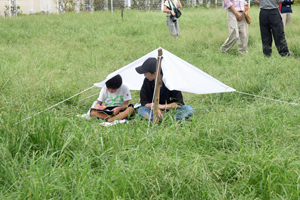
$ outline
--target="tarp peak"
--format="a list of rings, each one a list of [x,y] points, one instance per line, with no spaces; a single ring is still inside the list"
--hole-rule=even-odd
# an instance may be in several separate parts
[[[106,79],[99,83],[93,84],[98,87],[103,87],[106,81],[118,74],[122,75],[123,84],[127,85],[130,90],[140,90],[143,83],[145,77],[141,75],[136,72],[135,68],[142,65],[145,60],[150,57],[158,58],[158,49],[162,49],[162,60],[161,65],[163,73],[163,81],[169,90],[176,90],[193,93],[200,94],[218,93],[235,91],[236,90],[226,85],[204,72],[161,47],[151,52],[131,63],[108,75]]]

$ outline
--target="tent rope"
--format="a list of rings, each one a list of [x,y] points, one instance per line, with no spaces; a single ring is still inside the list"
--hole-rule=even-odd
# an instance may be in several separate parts
[[[83,99],[77,101],[80,102],[84,100],[90,98],[94,96],[99,95],[99,92],[96,93]]]
[[[24,121],[32,118],[32,117],[44,112],[54,107],[55,107],[60,104],[70,99],[76,97],[74,96],[78,96],[78,95],[83,93],[93,88],[94,87],[96,86],[92,86],[92,87],[86,89],[66,99],[58,103],[43,110],[35,114],[20,121],[14,124],[15,125],[16,125]]]
[[[95,87],[96,86],[92,86],[92,87],[86,89],[64,100],[43,110],[35,114],[20,121],[14,124],[15,125],[16,125],[24,121],[32,118],[32,117],[44,112],[59,105],[60,104],[85,92]],[[237,93],[238,93],[242,94],[259,98],[261,98],[273,101],[284,103],[297,106],[300,106],[300,104],[297,103],[284,101],[275,99],[262,96],[252,94],[239,91],[234,91]],[[148,117],[148,125],[147,134],[148,134],[151,118],[151,111],[150,114]],[[94,96],[98,94],[99,93],[96,93],[92,95],[85,98],[81,100],[78,101],[81,101],[87,99]],[[157,85],[157,78],[156,76],[155,83],[155,85],[154,92]],[[154,100],[154,96],[153,94],[152,103]],[[152,110],[153,108],[153,103],[151,109]],[[160,61],[161,63],[161,58]]]
[[[275,99],[262,96],[252,94],[238,91],[234,91],[241,94],[245,94],[246,95],[255,97],[260,98],[261,98],[265,99],[279,102],[284,103],[286,103],[292,105],[300,106],[300,104],[295,103],[291,102],[293,103],[289,102]]]

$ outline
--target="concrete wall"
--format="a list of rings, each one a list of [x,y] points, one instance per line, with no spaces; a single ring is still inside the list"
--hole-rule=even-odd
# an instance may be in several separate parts
[[[28,14],[44,12],[47,13],[57,13],[57,1],[59,2],[62,0],[0,0],[0,16],[4,16],[5,6],[5,5],[9,5],[9,1],[11,1],[11,6],[15,2],[17,2],[17,5],[20,6],[20,10],[21,10],[23,14]],[[94,0],[75,0],[75,2],[79,5],[75,7],[77,12],[81,11],[80,10],[79,3],[84,4],[85,8],[90,7],[93,11],[93,7],[89,6],[89,4],[93,4]],[[188,2],[186,3],[191,4],[194,6],[197,2],[201,4],[203,3],[208,5],[215,2],[215,0],[182,0],[182,2]],[[125,7],[130,7],[132,4],[132,0],[120,0]],[[163,3],[165,0],[155,2],[159,5],[153,7],[155,8],[153,9],[163,9]],[[104,10],[110,10],[111,8],[111,0],[105,0],[106,4]],[[113,3],[113,7],[115,8],[119,8],[120,6],[118,2],[119,1],[114,0]],[[223,0],[218,0],[219,3]]]
[[[56,0],[10,0],[11,2],[16,1],[18,7],[19,5],[21,10],[23,14],[27,14],[43,12],[48,13],[57,13],[57,5]],[[0,0],[0,16],[4,16],[5,6],[5,5],[9,5],[9,0]]]
[[[5,6],[6,5],[10,4],[9,3],[9,1],[7,0],[0,0],[0,16],[4,16]]]

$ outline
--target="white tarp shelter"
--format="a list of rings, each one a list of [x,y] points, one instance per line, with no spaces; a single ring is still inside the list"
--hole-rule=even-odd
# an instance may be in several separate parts
[[[177,90],[181,91],[194,93],[199,94],[220,93],[225,92],[232,92],[236,90],[226,85],[204,72],[192,65],[164,49],[159,48],[144,56],[122,68],[108,75],[106,79],[99,83],[95,83],[94,86],[100,87],[104,86],[106,81],[118,74],[122,75],[123,84],[127,85],[130,90],[140,90],[144,80],[144,76],[136,72],[135,68],[142,65],[145,60],[150,57],[158,58],[158,49],[162,49],[162,60],[161,65],[163,73],[163,81],[169,90]]]

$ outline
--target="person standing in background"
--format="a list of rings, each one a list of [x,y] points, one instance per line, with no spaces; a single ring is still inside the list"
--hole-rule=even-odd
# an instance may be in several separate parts
[[[262,44],[263,52],[265,56],[270,57],[272,53],[272,35],[274,38],[275,44],[279,54],[282,56],[287,56],[291,55],[291,52],[289,51],[285,37],[284,29],[282,21],[281,15],[278,9],[279,7],[279,1],[283,3],[283,0],[261,0],[259,1],[260,9],[259,19]]]
[[[224,53],[230,50],[230,49],[238,40],[238,49],[239,53],[243,54],[248,53],[247,49],[248,39],[248,25],[245,18],[244,12],[247,5],[246,1],[244,0],[224,0],[223,6],[226,11],[227,9],[227,19],[229,32],[229,36],[221,47],[220,50]]]
[[[295,3],[294,2],[293,0],[285,0],[282,2],[281,11],[282,19],[284,27],[285,28],[291,21],[292,15],[292,11],[291,4]]]
[[[164,7],[163,12],[168,14],[166,14],[167,19],[166,22],[169,29],[170,34],[177,38],[179,35],[179,24],[178,20],[175,15],[174,8],[174,7],[178,8],[182,8],[182,6],[180,0],[166,0],[164,4]]]

